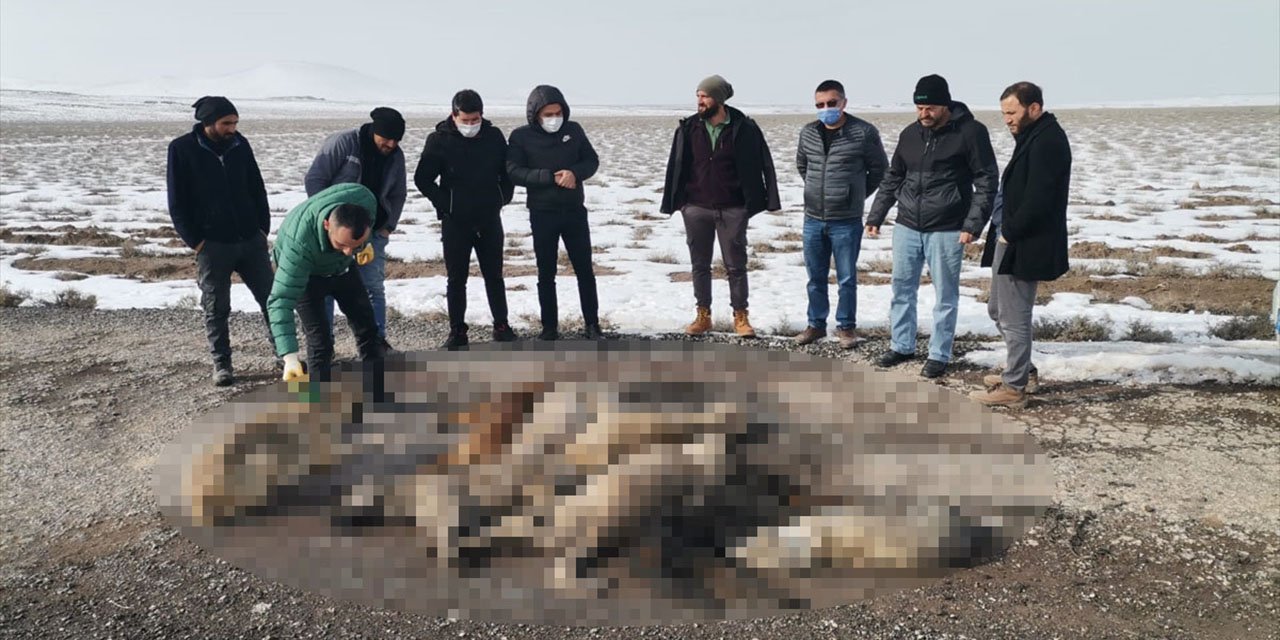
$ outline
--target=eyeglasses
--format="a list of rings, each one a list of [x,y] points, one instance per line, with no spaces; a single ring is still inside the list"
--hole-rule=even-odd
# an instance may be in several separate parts
[[[815,107],[819,109],[826,108],[835,108],[839,106],[840,100],[838,99],[834,99],[826,102],[816,102]]]

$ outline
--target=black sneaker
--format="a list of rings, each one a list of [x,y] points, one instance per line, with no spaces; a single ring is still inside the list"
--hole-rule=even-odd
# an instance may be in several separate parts
[[[501,324],[495,324],[493,328],[493,340],[496,342],[514,342],[517,338],[516,334],[508,324],[503,323]]]
[[[605,339],[605,336],[599,324],[595,323],[596,324],[586,324],[584,331],[584,335],[585,339],[599,341]]]
[[[915,359],[915,354],[903,354],[890,349],[881,356],[877,361],[877,366],[885,368],[893,367],[905,362]]]
[[[921,371],[921,375],[926,378],[933,379],[941,377],[946,371],[948,364],[943,362],[931,359],[927,359]]]
[[[558,328],[554,327],[547,327],[545,325],[538,337],[539,340],[548,341],[554,341],[559,339],[559,335]]]
[[[219,363],[214,366],[213,381],[216,386],[223,387],[232,385],[235,381],[232,366],[228,363]]]
[[[441,347],[450,350],[466,346],[469,342],[466,330],[451,330],[446,340]]]

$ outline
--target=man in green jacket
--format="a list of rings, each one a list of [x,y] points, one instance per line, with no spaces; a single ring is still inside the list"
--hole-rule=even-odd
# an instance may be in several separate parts
[[[299,356],[293,312],[296,308],[306,336],[308,351],[308,368],[313,379],[326,380],[333,356],[334,338],[326,317],[325,298],[331,296],[348,319],[362,360],[380,360],[383,352],[371,304],[364,285],[355,266],[373,258],[370,243],[372,213],[377,205],[374,193],[359,183],[340,183],[318,192],[288,213],[278,232],[273,254],[276,269],[272,289],[266,305],[277,353],[284,361],[284,381],[299,379],[305,374]]]

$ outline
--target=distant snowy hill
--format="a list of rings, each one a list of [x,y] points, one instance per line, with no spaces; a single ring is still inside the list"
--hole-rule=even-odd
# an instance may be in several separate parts
[[[246,70],[218,76],[205,76],[195,73],[182,76],[165,76],[133,82],[107,84],[81,88],[76,92],[95,95],[172,97],[193,98],[205,95],[224,95],[234,99],[303,98],[360,102],[404,98],[409,93],[404,86],[369,74],[338,66],[303,62],[275,62],[260,65]]]

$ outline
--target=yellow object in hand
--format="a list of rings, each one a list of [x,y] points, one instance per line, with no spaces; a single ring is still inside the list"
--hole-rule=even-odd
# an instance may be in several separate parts
[[[356,263],[361,266],[367,265],[372,262],[375,256],[375,251],[372,243],[367,243],[364,248],[355,254]]]
[[[300,359],[297,352],[288,354],[283,357],[284,365],[282,380],[286,382],[304,382],[309,381],[309,375],[304,364]]]

